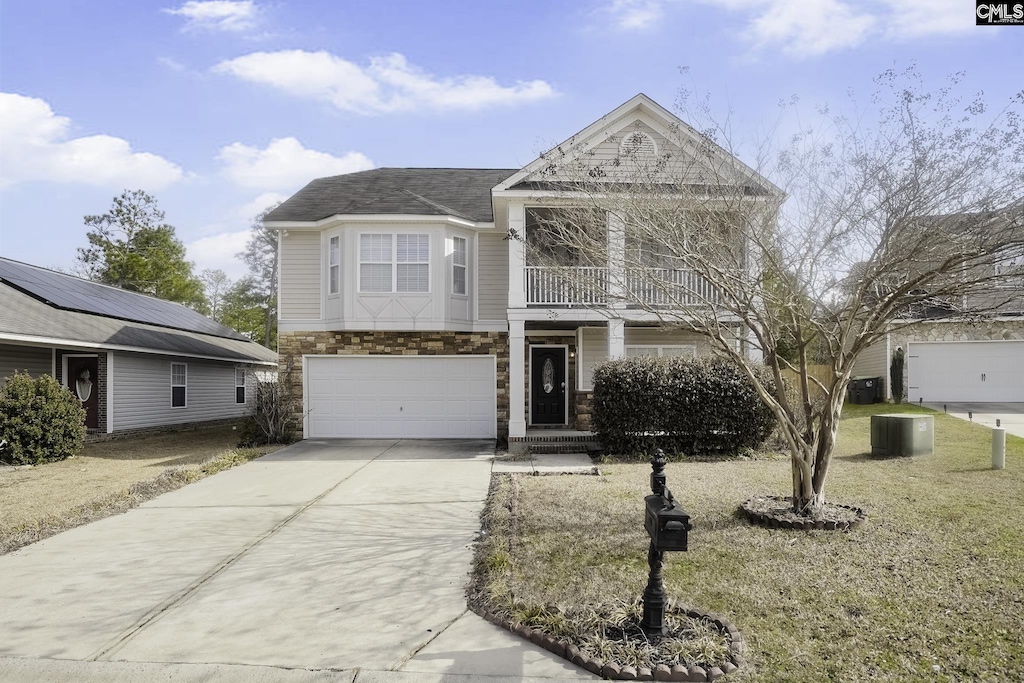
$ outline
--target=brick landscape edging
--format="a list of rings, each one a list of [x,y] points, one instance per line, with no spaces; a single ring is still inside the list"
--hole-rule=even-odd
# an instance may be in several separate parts
[[[586,670],[610,680],[673,681],[697,682],[714,681],[745,666],[745,643],[740,631],[720,615],[698,611],[670,601],[665,610],[693,618],[705,618],[711,621],[720,631],[729,635],[731,660],[722,667],[712,667],[708,669],[695,665],[675,665],[671,667],[661,664],[653,669],[642,667],[638,669],[628,665],[622,665],[617,662],[601,660],[584,655],[578,647],[567,641],[522,625],[516,625],[478,605],[470,606],[473,611],[486,620],[517,635]]]
[[[841,522],[818,520],[798,520],[780,519],[770,514],[751,509],[751,502],[756,498],[766,498],[781,501],[790,499],[789,497],[777,496],[759,496],[750,498],[741,505],[741,509],[750,522],[756,525],[774,529],[809,530],[844,531],[859,528],[866,521],[867,513],[861,508],[848,505],[830,503],[829,505],[853,511],[857,515],[854,520]]]

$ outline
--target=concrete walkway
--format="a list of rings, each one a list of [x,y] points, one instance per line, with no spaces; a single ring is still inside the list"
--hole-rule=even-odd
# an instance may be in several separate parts
[[[464,589],[491,471],[493,447],[487,442],[351,440],[304,442],[158,498],[134,510],[69,531],[0,558],[0,680],[110,680],[399,681],[457,681],[498,677],[577,680],[594,677],[465,611]]]
[[[996,427],[996,420],[999,419],[1007,434],[1011,434],[1024,438],[1024,403],[929,403],[924,406],[943,413],[944,406],[947,413],[962,420],[969,420],[975,423],[992,428]]]

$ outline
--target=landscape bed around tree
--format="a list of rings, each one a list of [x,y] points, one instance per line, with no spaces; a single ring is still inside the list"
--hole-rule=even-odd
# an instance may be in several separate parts
[[[844,531],[855,529],[861,526],[867,518],[867,514],[862,508],[836,503],[826,503],[820,508],[815,516],[810,517],[794,512],[792,497],[759,495],[750,498],[742,504],[740,509],[753,524],[765,527],[778,529]]]

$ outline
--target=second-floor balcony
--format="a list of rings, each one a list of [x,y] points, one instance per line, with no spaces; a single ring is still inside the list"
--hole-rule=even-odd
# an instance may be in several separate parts
[[[628,306],[685,307],[720,303],[719,293],[714,285],[690,269],[632,268],[623,270],[618,278],[613,277],[613,270],[607,267],[569,266],[526,266],[524,269],[526,304],[533,307],[603,307],[617,298]]]

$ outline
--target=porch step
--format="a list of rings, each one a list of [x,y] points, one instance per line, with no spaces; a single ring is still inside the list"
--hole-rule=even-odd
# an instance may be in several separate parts
[[[564,441],[560,442],[527,442],[527,452],[534,455],[547,454],[582,453],[591,453],[601,450],[601,444],[593,441]]]

